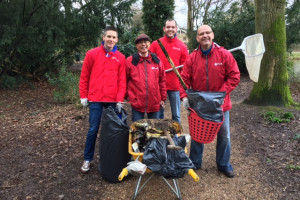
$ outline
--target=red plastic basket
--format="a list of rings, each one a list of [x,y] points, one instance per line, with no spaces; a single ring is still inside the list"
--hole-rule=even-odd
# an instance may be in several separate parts
[[[190,116],[189,114],[188,119],[190,134],[191,138],[195,141],[199,143],[209,143],[213,142],[222,125],[223,121],[221,122],[214,122],[203,119],[197,115],[197,114],[194,110],[190,108]]]

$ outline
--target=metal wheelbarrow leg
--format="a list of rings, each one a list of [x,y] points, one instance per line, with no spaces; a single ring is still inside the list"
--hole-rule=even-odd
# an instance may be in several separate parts
[[[134,193],[132,199],[133,200],[134,200],[138,197],[137,196],[143,189],[150,180],[155,174],[153,172],[143,184],[140,188],[142,177],[142,175],[140,175],[136,183],[135,190],[134,188]],[[175,194],[178,199],[181,200],[181,194],[179,185],[178,180],[179,179],[172,179],[174,186],[173,186],[168,182],[166,178],[162,177],[162,178],[165,182]]]
[[[162,177],[162,178],[166,183],[169,187],[175,194],[178,199],[181,200],[181,194],[178,182],[178,179],[172,179],[173,181],[174,187],[168,182],[166,178]]]
[[[154,175],[154,174],[153,172],[143,184],[140,188],[140,186],[142,178],[142,175],[140,175],[136,183],[135,190],[134,188],[134,193],[132,199],[133,200],[135,200],[137,196],[142,190],[151,179]]]
[[[156,173],[151,173],[150,175],[143,184],[144,185],[140,186],[141,185],[142,177],[144,175],[140,175],[136,183],[132,200],[135,200],[137,196],[143,189],[146,185],[151,179],[155,174]],[[161,176],[161,177],[169,187],[174,193],[179,200],[182,200],[181,193],[178,181],[178,179],[172,179],[174,186],[170,184],[168,180],[165,177]],[[199,178],[198,176],[193,169],[190,169],[186,172],[197,182],[199,182]]]

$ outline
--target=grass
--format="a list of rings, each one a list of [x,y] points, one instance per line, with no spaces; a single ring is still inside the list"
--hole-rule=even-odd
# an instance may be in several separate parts
[[[300,170],[300,165],[288,164],[288,168],[296,170]]]
[[[300,133],[299,133],[295,134],[295,136],[293,138],[293,140],[297,140],[300,139]]]
[[[295,119],[295,117],[293,113],[288,111],[285,111],[284,109],[277,107],[269,106],[264,108],[262,114],[261,114],[264,118],[265,119],[273,123],[287,123],[294,119]]]
[[[295,60],[300,60],[300,52],[297,52],[296,51],[292,52],[290,55],[289,53],[288,59]]]
[[[266,119],[274,123],[285,123],[289,122],[293,119],[295,118],[293,114],[294,113],[288,112],[282,113],[278,113],[270,111],[265,113],[264,112],[263,117]]]

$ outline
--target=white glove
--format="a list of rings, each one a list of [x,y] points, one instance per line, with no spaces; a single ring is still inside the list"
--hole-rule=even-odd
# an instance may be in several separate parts
[[[183,107],[187,110],[189,110],[190,106],[189,101],[187,97],[184,97],[183,100]]]
[[[136,161],[132,161],[126,164],[129,166],[126,167],[131,174],[142,175],[144,174],[147,168],[147,166],[141,162],[137,160]]]
[[[87,107],[88,105],[88,99],[87,98],[83,98],[79,100],[81,100],[81,103],[83,107]]]
[[[121,112],[123,105],[121,102],[118,102],[116,105],[116,106],[118,113],[122,113]]]

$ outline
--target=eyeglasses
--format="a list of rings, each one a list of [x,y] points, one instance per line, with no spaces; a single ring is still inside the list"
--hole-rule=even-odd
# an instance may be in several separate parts
[[[205,31],[207,32],[203,32],[196,34],[199,36],[203,36],[204,34],[208,35],[212,33],[212,31]]]

